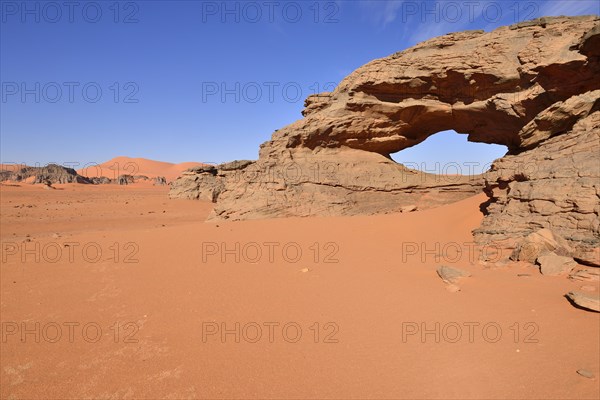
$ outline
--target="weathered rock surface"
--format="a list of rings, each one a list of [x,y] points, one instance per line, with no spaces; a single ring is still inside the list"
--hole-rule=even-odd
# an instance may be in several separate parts
[[[420,143],[437,132],[452,129],[467,135],[469,141],[506,145],[509,154],[496,162],[484,177],[485,191],[490,200],[482,207],[486,217],[474,237],[482,245],[493,241],[515,249],[520,239],[544,227],[569,241],[573,258],[588,264],[600,265],[600,83],[599,18],[595,16],[545,18],[498,29],[491,32],[471,31],[450,34],[429,40],[404,51],[371,62],[353,72],[331,92],[310,96],[306,101],[303,119],[275,132],[271,140],[261,145],[258,162],[185,173],[172,187],[171,197],[206,198],[216,202],[213,218],[243,219],[290,216],[371,214],[400,211],[411,204],[423,209],[455,201],[478,192],[482,181],[476,177],[442,177],[414,171],[392,161],[388,155]]]
[[[571,272],[577,265],[577,263],[571,257],[559,256],[555,254],[549,254],[537,258],[537,262],[540,266],[540,271],[543,275],[554,276],[565,275]]]
[[[549,228],[558,235],[568,240],[575,249],[573,257],[593,265],[600,265],[600,155],[600,90],[595,90],[572,98],[554,107],[552,112],[546,110],[528,126],[534,125],[543,120],[548,121],[534,129],[526,128],[529,132],[537,132],[528,136],[527,146],[532,146],[532,138],[552,137],[544,140],[534,148],[515,155],[508,155],[494,163],[490,172],[485,175],[486,184],[485,191],[491,199],[486,210],[488,214],[476,234],[481,240],[500,241],[510,238],[517,238],[542,227]],[[573,121],[568,115],[581,116],[568,128],[559,128],[564,121]],[[571,115],[565,111],[565,104],[573,106]],[[563,134],[551,133],[562,129]]]
[[[465,176],[442,176],[415,171],[378,154],[350,149],[321,149],[317,151],[296,149],[292,158],[281,164],[269,161],[265,162],[236,161],[208,168],[204,167],[190,169],[171,184],[170,198],[204,199],[217,202],[213,217],[235,219],[247,219],[288,216],[338,215],[356,215],[424,209],[453,202],[480,193],[483,189],[483,179],[481,175]],[[220,204],[239,203],[240,207],[222,209]]]
[[[467,271],[460,269],[446,266],[442,266],[437,269],[437,273],[444,282],[449,284],[453,284],[457,283],[460,278],[466,277],[470,277],[471,273]]]
[[[152,178],[153,184],[156,186],[165,186],[167,185],[167,181],[165,177],[161,176],[157,176],[157,177]]]
[[[25,166],[18,168],[0,171],[0,181],[11,181],[20,182],[33,178],[31,183],[38,184],[38,183],[49,184],[84,183],[85,184],[92,183],[89,179],[80,175],[73,169],[54,164],[50,164],[44,167],[33,167]]]
[[[572,253],[573,249],[569,246],[567,241],[559,236],[554,234],[550,229],[542,228],[530,234],[520,241],[512,253],[510,258],[515,261],[525,261],[533,264],[542,256],[551,254],[564,256]]]
[[[112,180],[110,178],[103,176],[99,177],[97,177],[87,178],[94,184],[108,184],[112,183]]]
[[[120,175],[115,179],[111,179],[103,176],[89,178],[78,174],[74,169],[54,164],[50,164],[44,167],[33,167],[25,166],[16,168],[12,168],[0,171],[0,182],[7,181],[21,182],[26,181],[33,184],[43,184],[47,186],[54,184],[79,183],[82,184],[114,184],[125,185],[145,181],[151,181],[156,185],[166,185],[166,179],[163,177],[150,178],[142,175]]]
[[[570,300],[577,305],[586,309],[598,312],[600,312],[600,297],[596,294],[585,293],[585,292],[572,291],[567,294],[567,296]]]
[[[600,281],[600,270],[596,269],[583,269],[579,270],[573,271],[569,274],[569,279],[576,281]]]
[[[179,178],[172,182],[169,194],[170,198],[197,199],[216,201],[222,187],[225,175],[221,174],[221,176],[217,178],[217,168],[209,165],[207,166],[200,166],[191,168],[185,171]]]

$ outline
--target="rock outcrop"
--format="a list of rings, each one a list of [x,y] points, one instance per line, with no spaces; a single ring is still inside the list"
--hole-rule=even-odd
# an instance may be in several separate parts
[[[188,171],[172,185],[171,197],[204,198],[215,202],[213,218],[242,219],[288,216],[369,214],[399,211],[410,205],[422,209],[454,201],[478,192],[482,184],[481,178],[431,175],[411,170],[391,160],[389,155],[420,143],[437,132],[452,129],[468,136],[468,141],[506,145],[509,154],[495,162],[482,181],[489,200],[482,208],[486,216],[480,228],[473,233],[479,243],[502,243],[509,249],[517,247],[521,238],[544,227],[567,240],[577,261],[599,266],[600,228],[600,136],[600,33],[598,16],[544,18],[497,29],[491,32],[473,31],[454,33],[432,39],[390,56],[370,62],[349,75],[331,92],[311,96],[306,100],[304,118],[274,133],[271,140],[261,145],[258,161]]]
[[[518,242],[518,246],[513,251],[510,257],[513,261],[524,261],[533,264],[542,256],[551,255],[556,255],[565,256],[573,253],[573,249],[564,238],[555,235],[550,229],[542,228],[530,234]]]
[[[574,271],[569,274],[569,279],[574,281],[595,282],[600,281],[600,272],[597,268],[593,269],[589,268],[590,269],[579,269]]]
[[[171,184],[170,198],[202,199],[217,202],[212,218],[247,219],[288,216],[353,215],[392,212],[407,212],[411,210],[428,208],[457,201],[481,192],[483,188],[483,177],[479,175],[467,176],[435,175],[409,169],[389,159],[377,154],[350,149],[343,150],[343,157],[338,150],[322,149],[317,152],[299,150],[294,152],[292,158],[281,164],[270,161],[264,162],[236,161],[216,166],[207,166],[192,168]]]
[[[153,184],[156,186],[165,186],[167,185],[167,181],[165,177],[161,176],[157,176],[157,177],[152,178]]]
[[[54,164],[50,164],[43,167],[34,167],[26,166],[18,167],[10,165],[12,168],[0,171],[0,181],[15,181],[13,182],[30,181],[34,184],[42,183],[45,184],[57,184],[76,183],[89,184],[93,182],[87,178],[80,175],[73,169]]]
[[[88,178],[77,173],[74,169],[55,164],[50,164],[43,167],[18,166],[11,165],[0,172],[0,182],[8,181],[50,185],[55,184],[77,183],[84,184],[113,184],[126,185],[130,183],[145,182],[153,182],[154,185],[167,185],[165,177],[150,178],[143,175],[120,175],[115,179],[111,179],[104,176]]]
[[[558,236],[565,238],[575,249],[573,256],[585,263],[600,266],[600,90],[594,90],[554,104],[543,111],[520,131],[525,146],[529,149],[514,155],[508,155],[494,163],[490,172],[485,175],[485,190],[490,198],[486,211],[488,213],[481,226],[476,232],[476,237],[486,241],[503,242],[510,247],[515,240],[539,228],[549,228]]]
[[[141,182],[151,182],[155,185],[161,186],[166,185],[166,179],[163,177],[159,177],[151,178],[147,176],[143,175],[135,175],[123,174],[114,179],[110,180],[106,183],[115,183],[121,185],[126,185]]]
[[[538,257],[537,262],[540,266],[540,272],[544,275],[552,276],[565,275],[569,273],[576,267],[577,267],[577,263],[571,257],[559,256],[554,254],[551,254]]]
[[[578,306],[593,311],[600,312],[600,296],[582,292],[578,291],[571,291],[566,295],[568,299]]]

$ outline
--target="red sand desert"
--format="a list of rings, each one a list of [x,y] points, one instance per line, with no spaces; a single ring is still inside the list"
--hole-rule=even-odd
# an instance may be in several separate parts
[[[517,265],[501,268],[484,268],[470,251],[471,232],[483,219],[478,207],[487,198],[482,194],[450,205],[413,213],[350,217],[289,218],[238,222],[204,222],[213,205],[205,201],[167,200],[167,187],[144,185],[56,185],[57,190],[46,190],[39,185],[1,186],[2,242],[1,292],[2,336],[1,398],[173,398],[343,398],[520,399],[563,398],[594,399],[600,396],[598,380],[581,377],[575,371],[585,369],[599,376],[599,314],[575,309],[562,295],[583,285],[561,277],[542,276],[533,266]],[[473,275],[460,281],[458,292],[450,291],[435,272],[439,264],[460,267]]]
[[[105,150],[167,155],[226,154],[252,158],[267,126],[274,134],[259,146],[257,160],[233,160],[217,165],[175,164],[122,156],[78,172],[56,165],[0,171],[0,323],[0,398],[7,399],[600,399],[600,22],[597,1],[488,2],[479,16],[453,2],[367,2],[305,2],[304,24],[245,24],[226,16],[253,3],[181,2],[167,10],[154,1],[140,12],[141,32],[132,25],[118,26],[107,10],[104,23],[55,28],[54,23],[24,27],[31,8],[15,1],[3,8],[2,39],[2,60],[10,60],[6,75],[32,82],[2,82],[3,100],[12,101],[2,119],[2,155],[33,161],[37,157],[100,157]],[[115,82],[105,90],[104,103],[40,102],[58,82],[38,82],[61,77]],[[460,150],[449,141],[417,157],[425,164],[448,159],[441,171],[411,169],[391,157],[450,129],[481,148]],[[273,89],[304,81],[314,82],[304,103],[251,97],[261,78]],[[343,3],[338,35],[333,25],[318,26],[309,19]],[[136,89],[146,98],[119,103],[110,89]],[[494,160],[484,174],[447,169],[450,164],[481,165]],[[485,19],[489,5],[507,13],[495,21]],[[137,2],[111,3],[108,10],[123,13]],[[279,124],[302,108],[302,119],[280,128]],[[370,7],[381,7],[381,24],[364,24],[375,15]],[[471,20],[449,21],[456,8]],[[500,146],[501,154],[483,152],[487,145]],[[539,6],[539,17],[522,15]],[[430,9],[451,6],[448,14]],[[146,29],[153,22],[162,29]]]

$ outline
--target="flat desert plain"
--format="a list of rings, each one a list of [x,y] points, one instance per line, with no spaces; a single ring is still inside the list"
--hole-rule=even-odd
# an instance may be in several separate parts
[[[209,202],[167,199],[168,188],[148,185],[56,185],[56,190],[46,190],[40,185],[19,184],[0,187],[2,259],[1,274],[2,363],[1,398],[129,398],[134,399],[237,398],[385,398],[454,399],[547,398],[594,399],[599,397],[599,314],[574,308],[562,295],[583,285],[562,277],[542,276],[535,267],[516,264],[492,268],[479,264],[471,246],[471,232],[483,219],[478,207],[487,199],[484,194],[438,208],[410,213],[352,217],[289,218],[236,222],[205,222],[213,206]],[[446,285],[435,272],[442,265],[458,267],[472,273],[453,286]],[[590,380],[575,373],[583,368],[596,376]]]

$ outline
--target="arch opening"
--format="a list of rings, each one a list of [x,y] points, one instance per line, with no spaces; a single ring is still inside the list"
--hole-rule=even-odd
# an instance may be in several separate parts
[[[389,155],[391,159],[412,169],[432,174],[445,175],[458,175],[471,176],[481,174],[489,170],[493,161],[506,155],[508,151],[507,146],[495,144],[468,142],[466,134],[461,134],[453,130],[445,130],[431,135],[421,143]]]

